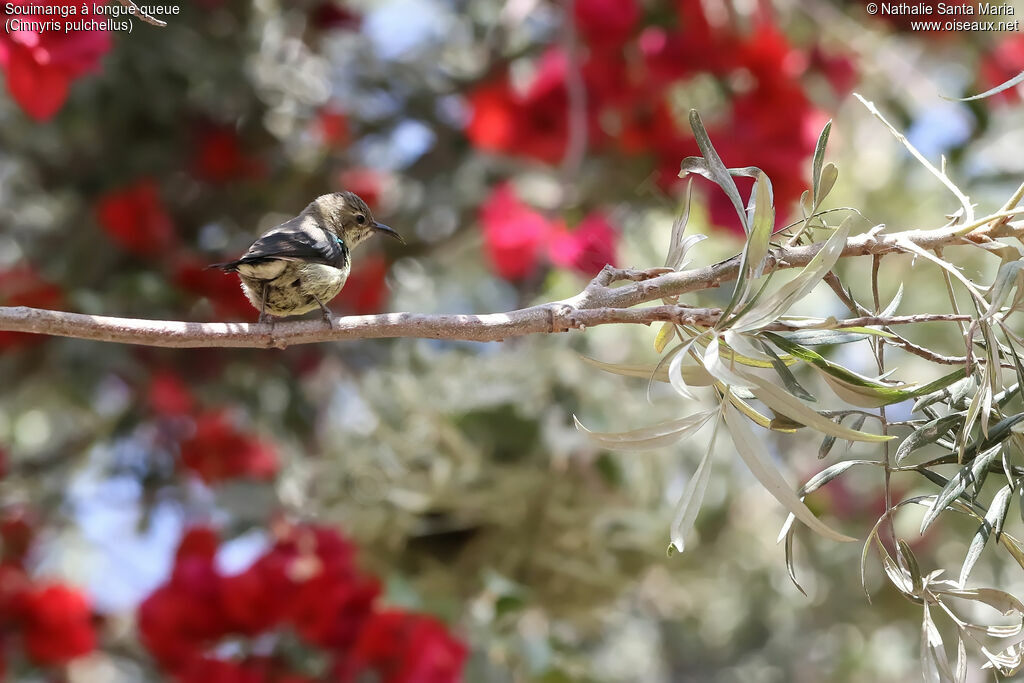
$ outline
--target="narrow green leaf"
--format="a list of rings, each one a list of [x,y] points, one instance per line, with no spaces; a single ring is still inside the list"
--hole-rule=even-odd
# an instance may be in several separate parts
[[[793,395],[810,402],[816,402],[816,398],[803,387],[786,365],[778,356],[772,348],[766,342],[759,342],[760,345],[771,358],[772,366],[775,371],[783,382],[787,390]]]
[[[999,453],[1002,445],[997,445],[983,452],[972,461],[962,466],[956,476],[952,478],[938,495],[932,507],[926,513],[922,521],[920,533],[924,533],[931,524],[946,507],[949,503],[962,495],[969,484],[977,478],[979,472],[990,464]]]
[[[753,474],[767,491],[798,519],[814,531],[827,538],[838,541],[854,541],[855,539],[835,531],[821,521],[805,506],[771,462],[769,456],[763,452],[761,443],[757,440],[740,413],[730,404],[726,404],[724,416],[735,446],[741,458]]]
[[[895,454],[895,461],[897,465],[901,464],[906,457],[913,451],[936,441],[955,428],[965,418],[961,412],[935,419],[921,426],[905,438],[898,448]]]
[[[792,332],[777,332],[778,335],[795,343],[806,346],[829,345],[837,345],[857,342],[869,338],[869,334],[861,333],[854,333],[847,330],[817,330],[812,329]]]
[[[1024,70],[1020,74],[982,93],[964,98],[943,98],[955,101],[967,102],[987,98],[1016,86],[1024,81]]]
[[[961,569],[958,583],[962,587],[965,583],[988,541],[991,534],[998,526],[1000,530],[1007,513],[1011,495],[1013,490],[1009,484],[1000,489],[994,498],[969,547]]]
[[[784,535],[785,560],[789,577],[796,588],[805,596],[808,595],[797,579],[795,569],[794,546],[795,529],[791,524]]]
[[[773,410],[793,420],[823,433],[852,441],[877,442],[887,441],[895,437],[874,434],[853,430],[836,423],[807,406],[797,398],[782,389],[751,375],[744,375],[755,385],[751,392]]]
[[[745,234],[749,234],[750,230],[745,210],[737,187],[731,175],[715,149],[704,127],[699,114],[696,109],[691,109],[689,113],[689,122],[699,149],[705,162],[706,168],[706,175],[723,190],[732,203],[738,215]],[[695,167],[688,167],[688,163],[693,157],[684,159],[681,166],[680,177],[684,177],[688,172],[701,172]]]
[[[820,203],[822,196],[819,190],[825,154],[831,129],[832,122],[830,119],[824,126],[817,140],[812,162],[812,184],[814,203],[815,208]]]
[[[757,279],[763,275],[775,221],[775,212],[770,181],[766,175],[761,174],[755,181],[751,194],[751,198],[754,203],[751,220],[751,232],[748,238],[747,268],[751,279]]]
[[[788,282],[747,312],[740,318],[733,320],[729,326],[736,331],[741,332],[758,329],[774,321],[783,314],[797,301],[805,297],[832,268],[838,260],[846,244],[852,222],[848,217],[810,261],[792,281]],[[725,321],[727,313],[723,312],[721,320]]]
[[[688,484],[676,507],[670,532],[671,544],[681,554],[685,549],[685,538],[694,526],[697,517],[709,482],[711,469],[710,463],[722,418],[722,409],[714,411],[717,415],[713,431],[705,453],[695,473]]]
[[[838,169],[836,165],[830,162],[824,166],[822,170],[820,183],[815,205],[817,207],[825,199],[832,189],[836,182],[838,177]]]
[[[685,417],[663,422],[650,426],[624,432],[612,433],[595,432],[587,428],[574,415],[574,421],[577,429],[585,434],[592,440],[604,447],[619,450],[646,450],[672,444],[697,431],[718,411],[706,410]]]

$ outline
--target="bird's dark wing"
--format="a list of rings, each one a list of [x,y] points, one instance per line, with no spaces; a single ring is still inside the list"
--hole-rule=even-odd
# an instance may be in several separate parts
[[[348,259],[348,249],[335,235],[321,228],[307,216],[299,216],[269,231],[252,244],[245,254],[239,260],[216,265],[225,270],[236,270],[239,265],[257,265],[273,260],[299,261],[325,264],[340,268],[344,266]]]

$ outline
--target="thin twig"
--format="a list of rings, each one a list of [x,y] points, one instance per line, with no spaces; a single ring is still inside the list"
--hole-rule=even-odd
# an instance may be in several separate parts
[[[118,0],[123,5],[132,9],[132,15],[137,17],[145,22],[158,27],[166,27],[167,23],[152,16],[144,12],[131,0]]]

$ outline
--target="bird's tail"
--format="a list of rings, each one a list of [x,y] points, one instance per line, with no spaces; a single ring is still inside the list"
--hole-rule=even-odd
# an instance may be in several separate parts
[[[205,267],[205,269],[219,269],[225,272],[232,272],[237,271],[238,265],[240,264],[240,260],[235,260],[233,261],[211,264]]]

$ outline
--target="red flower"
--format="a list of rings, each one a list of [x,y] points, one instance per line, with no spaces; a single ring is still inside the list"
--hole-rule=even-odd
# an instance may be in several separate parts
[[[0,541],[2,541],[2,551],[3,562],[17,565],[21,565],[28,553],[34,538],[35,533],[28,512],[23,509],[16,509],[6,513],[0,523]]]
[[[381,255],[375,254],[362,260],[358,266],[354,268],[341,292],[335,300],[341,308],[358,315],[368,315],[378,313],[382,311],[387,300],[389,292],[386,282],[388,263]]]
[[[379,172],[369,168],[353,168],[341,172],[338,176],[338,182],[341,189],[353,192],[361,197],[373,211],[377,211],[384,182],[384,176]]]
[[[322,29],[343,29],[352,30],[360,28],[361,16],[333,1],[326,1],[318,4],[313,10],[310,16],[311,22],[315,27]]]
[[[507,75],[482,86],[471,94],[469,98],[473,112],[467,127],[467,135],[474,145],[483,150],[520,155],[551,163],[559,161],[564,155],[568,137],[568,97],[565,83],[567,64],[564,52],[557,48],[550,48],[538,60],[532,81],[523,93],[513,92]]]
[[[61,289],[43,279],[32,266],[26,264],[17,266],[5,271],[0,271],[0,306],[24,306],[51,309],[58,308],[62,301]],[[23,333],[0,331],[0,351],[25,346],[43,339],[38,335]]]
[[[88,603],[80,592],[59,584],[34,588],[23,594],[20,603],[22,619],[22,635],[27,653],[34,662],[41,665],[58,665],[94,650],[96,637],[91,620],[92,616]]]
[[[274,449],[269,445],[236,430],[223,412],[209,412],[197,416],[195,434],[181,444],[181,461],[186,468],[195,472],[204,482],[211,484],[235,477],[247,477],[257,479],[271,479],[277,471],[277,458]]]
[[[349,142],[350,134],[347,117],[343,112],[327,108],[320,111],[317,116],[316,123],[320,136],[326,144],[332,147],[343,147]]]
[[[53,117],[66,100],[71,83],[85,73],[96,70],[101,56],[111,48],[109,31],[57,31],[13,30],[0,35],[0,62],[6,73],[7,87],[11,95],[23,110],[36,120],[44,121]],[[13,0],[5,5],[40,5],[54,7],[78,7],[81,3],[50,0]],[[12,13],[3,18],[31,21],[51,18]]]
[[[266,170],[261,160],[249,156],[243,151],[241,141],[237,132],[232,128],[220,126],[204,126],[199,133],[193,154],[192,171],[196,177],[209,183],[222,184],[234,181],[261,176]]]
[[[148,392],[148,402],[151,409],[160,416],[177,416],[187,414],[192,411],[194,404],[193,396],[179,375],[170,371],[163,370],[155,372],[151,379]]]
[[[530,275],[536,268],[545,244],[552,230],[551,222],[519,200],[510,184],[503,184],[494,190],[481,209],[481,218],[484,232],[485,250],[492,266],[501,277],[510,280],[520,280]]]
[[[461,680],[462,669],[467,652],[465,646],[451,636],[442,623],[428,616],[409,614],[396,609],[374,614],[363,628],[347,663],[341,667],[340,681],[353,683],[375,675],[379,683],[455,683]]]
[[[580,32],[587,42],[595,46],[613,48],[621,46],[630,36],[640,16],[640,9],[635,0],[575,0],[573,7],[575,20]]]
[[[174,280],[176,285],[185,291],[207,299],[213,307],[214,315],[219,318],[229,320],[250,319],[254,314],[254,309],[242,291],[237,277],[233,274],[228,274],[216,269],[209,269],[206,264],[191,255],[181,258],[175,266]]]
[[[220,605],[221,578],[216,571],[214,560],[218,542],[216,533],[204,526],[187,530],[179,544],[170,580],[147,597],[140,605],[138,611],[138,626],[141,640],[162,666],[171,671],[187,668],[191,661],[199,657],[207,646],[226,633],[227,623]]]
[[[586,217],[574,231],[568,231],[563,228],[556,232],[549,246],[549,257],[554,264],[561,267],[572,268],[584,276],[592,277],[607,264],[616,265],[616,248],[619,235],[604,215],[599,212],[593,212]]]
[[[160,198],[156,183],[149,179],[144,179],[133,184],[108,193],[99,200],[96,206],[97,220],[110,238],[121,247],[136,255],[153,256],[167,249],[174,239],[174,225]]]

